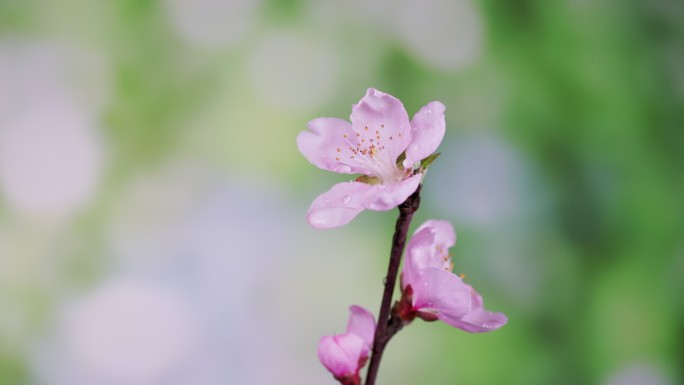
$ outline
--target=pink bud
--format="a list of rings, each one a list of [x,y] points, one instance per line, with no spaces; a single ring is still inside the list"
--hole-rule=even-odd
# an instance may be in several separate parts
[[[324,336],[320,339],[318,347],[318,356],[320,361],[333,375],[339,381],[344,385],[356,385],[360,383],[359,371],[365,364],[369,355],[375,331],[375,321],[373,316],[361,306],[350,306],[350,315],[346,332],[341,334]]]

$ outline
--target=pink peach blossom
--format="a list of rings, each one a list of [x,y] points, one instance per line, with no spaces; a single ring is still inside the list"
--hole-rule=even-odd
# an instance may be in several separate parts
[[[333,375],[339,381],[344,385],[358,385],[360,381],[359,372],[367,361],[373,341],[376,325],[373,315],[360,306],[352,305],[350,309],[350,315],[345,333],[336,335],[328,335],[321,338],[318,347],[318,357],[321,362]]]
[[[385,211],[396,207],[407,199],[418,188],[424,171],[418,167],[420,161],[430,156],[442,141],[445,131],[444,104],[434,101],[421,108],[410,121],[402,103],[391,95],[370,88],[360,102],[352,106],[351,123],[339,118],[318,118],[308,122],[308,129],[298,135],[297,142],[300,152],[313,164],[322,169],[345,174],[363,174],[356,180],[337,184],[314,200],[307,213],[307,219],[312,227],[320,229],[339,227],[349,222],[363,210]]]
[[[403,270],[401,274],[402,300],[397,309],[399,316],[408,321],[416,317],[431,321],[439,319],[448,324],[468,332],[484,332],[497,329],[507,323],[507,317],[502,313],[493,313],[484,309],[482,297],[469,285],[464,283],[462,278],[452,273],[453,264],[448,250],[456,243],[456,235],[451,224],[445,221],[429,220],[417,229],[408,244]]]

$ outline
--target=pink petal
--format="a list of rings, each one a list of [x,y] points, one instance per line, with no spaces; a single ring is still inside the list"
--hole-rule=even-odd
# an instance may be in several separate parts
[[[451,223],[443,220],[428,220],[421,225],[415,232],[416,233],[428,228],[433,235],[435,244],[446,249],[454,246],[456,242],[456,233]]]
[[[444,136],[445,132],[445,119],[444,115],[445,107],[441,102],[434,101],[429,103],[416,113],[411,122],[411,141],[406,149],[406,158],[403,164],[405,168],[412,167],[413,164],[427,157],[436,151]]]
[[[311,163],[322,169],[340,173],[355,174],[359,173],[368,175],[369,171],[360,163],[357,157],[351,158],[354,154],[350,148],[356,149],[358,145],[358,138],[352,129],[350,123],[341,119],[333,118],[317,118],[308,123],[309,131],[302,131],[297,138],[297,144],[300,151]]]
[[[361,356],[364,349],[364,342],[362,338],[352,333],[344,333],[344,334],[333,336],[325,336],[320,339],[317,352],[320,362],[335,376],[340,377],[349,374],[356,373]]]
[[[430,220],[422,224],[414,233],[407,246],[405,270],[408,270],[407,275],[412,275],[419,270],[431,267],[443,269],[451,271],[451,259],[449,256],[449,248],[455,244],[456,239],[456,235],[452,225],[448,221]]]
[[[439,318],[450,325],[471,333],[484,332],[496,330],[506,324],[508,319],[503,313],[498,313],[490,312],[484,309],[482,297],[469,285],[464,285],[468,287],[471,293],[471,311],[462,317],[453,317],[447,314],[441,315]]]
[[[371,190],[367,191],[367,197],[365,203],[365,208],[376,211],[386,211],[395,208],[402,203],[412,194],[416,191],[421,182],[422,174],[418,174],[400,182],[386,185],[373,185]]]
[[[372,345],[374,337],[376,325],[375,320],[372,314],[362,307],[356,305],[350,306],[350,317],[345,331],[353,333],[359,336],[363,339],[366,346],[369,347]]]
[[[451,318],[457,318],[465,316],[471,309],[471,290],[459,277],[454,274],[441,269],[433,268],[428,268],[421,271],[420,276],[415,285],[412,285],[414,292],[413,300],[415,309],[436,312],[440,318],[447,316]]]
[[[365,183],[349,181],[336,184],[331,189],[317,197],[312,203],[307,213],[307,220],[311,226],[317,229],[328,229],[338,227],[346,224],[364,210],[366,195],[374,186]]]
[[[353,130],[366,142],[361,142],[367,145],[372,141],[377,147],[389,152],[389,162],[394,163],[399,156],[406,148],[411,140],[411,127],[408,119],[408,115],[402,103],[397,99],[390,95],[374,89],[370,88],[360,102],[352,106],[351,120]]]
[[[505,325],[509,319],[502,313],[495,313],[480,309],[481,310],[474,311],[462,318],[453,318],[446,316],[439,316],[439,319],[450,325],[471,333],[487,332],[495,330]]]
[[[424,268],[428,266],[434,252],[434,236],[430,230],[426,228],[415,232],[407,244],[402,275],[402,288],[408,285],[415,287],[420,277],[420,271]]]

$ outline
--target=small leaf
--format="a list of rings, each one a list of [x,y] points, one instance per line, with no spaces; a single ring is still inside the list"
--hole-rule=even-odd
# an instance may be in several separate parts
[[[441,154],[442,153],[436,152],[421,161],[420,166],[419,168],[421,172],[425,171],[432,162],[438,158]]]

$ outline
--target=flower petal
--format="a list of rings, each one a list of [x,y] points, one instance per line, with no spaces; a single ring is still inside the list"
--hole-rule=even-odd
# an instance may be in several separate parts
[[[388,162],[394,163],[399,156],[406,148],[411,140],[411,128],[407,113],[402,103],[397,99],[390,95],[374,89],[370,87],[359,103],[352,106],[352,112],[351,116],[352,128],[359,136],[363,144],[369,147],[372,142],[380,151],[378,156],[383,156],[383,151],[389,151],[389,157]]]
[[[451,223],[443,220],[427,220],[416,230],[414,234],[428,228],[433,235],[435,244],[446,249],[453,247],[456,242],[456,233]]]
[[[400,182],[386,185],[381,184],[377,185],[373,185],[371,189],[367,192],[364,207],[370,210],[379,211],[386,211],[395,208],[405,201],[408,197],[416,191],[421,182],[423,174],[417,174]]]
[[[462,317],[453,317],[447,314],[439,315],[441,320],[455,327],[471,333],[484,332],[496,330],[506,324],[508,319],[503,313],[496,313],[488,311],[483,308],[483,302],[482,298],[473,288],[466,284],[471,293],[471,301],[472,307],[469,313]]]
[[[429,220],[422,224],[414,233],[407,246],[406,261],[404,270],[408,270],[407,277],[410,281],[410,276],[415,275],[416,272],[429,267],[444,269],[447,271],[451,271],[451,259],[448,252],[450,247],[454,246],[456,239],[456,235],[452,225],[448,221],[434,220]]]
[[[436,151],[444,136],[445,132],[445,119],[444,115],[445,107],[441,102],[434,101],[429,103],[416,113],[411,121],[411,140],[406,150],[406,157],[403,163],[405,168],[412,167],[413,164],[427,157]]]
[[[456,275],[441,269],[433,268],[428,268],[421,271],[420,277],[413,286],[413,305],[416,310],[433,311],[437,313],[440,319],[447,316],[450,319],[464,317],[471,309],[471,289]]]
[[[430,265],[428,261],[431,260],[434,253],[434,235],[429,228],[419,228],[412,236],[407,245],[402,274],[402,289],[409,285],[416,286],[420,277],[420,270]]]
[[[342,226],[349,222],[361,212],[364,208],[367,194],[374,186],[360,182],[350,181],[336,184],[331,189],[317,197],[312,203],[307,213],[307,220],[311,226],[317,229],[328,229]]]
[[[351,333],[346,333],[334,336],[325,336],[320,339],[317,352],[320,361],[334,376],[341,377],[348,374],[353,374],[358,370],[358,366],[364,346],[364,342],[362,338],[355,334]]]
[[[336,118],[317,118],[308,123],[309,131],[302,131],[297,138],[297,144],[300,151],[310,162],[320,168],[334,172],[352,174],[359,173],[369,175],[369,171],[359,161],[358,157],[354,157],[358,139],[357,135],[353,131],[349,122]]]
[[[353,333],[359,336],[363,339],[366,346],[369,347],[372,345],[374,337],[376,325],[375,320],[372,314],[362,307],[356,305],[350,306],[350,317],[345,331]]]

